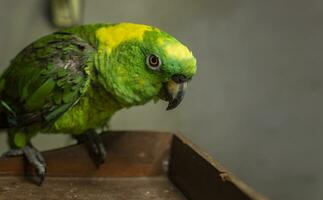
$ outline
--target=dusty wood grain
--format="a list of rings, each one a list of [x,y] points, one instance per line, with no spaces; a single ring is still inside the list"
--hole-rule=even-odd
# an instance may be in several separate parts
[[[130,132],[124,131],[111,131],[102,135],[107,151],[107,160],[98,170],[89,155],[85,144],[77,145],[51,151],[43,152],[43,155],[47,163],[48,169],[48,176],[63,177],[69,176],[82,177],[86,176],[115,177],[153,176],[165,174],[165,168],[164,163],[166,163],[168,159],[170,146],[172,135],[168,133],[137,132],[135,131]],[[0,176],[17,175],[23,175],[25,171],[31,175],[33,171],[23,157],[19,156],[6,159],[0,159]]]
[[[207,154],[178,133],[173,139],[170,164],[169,167],[169,176],[171,180],[183,193],[188,199],[195,200],[212,200],[216,199],[243,200],[265,200],[266,198],[256,192],[239,179],[233,175]]]
[[[174,200],[183,198],[167,179],[167,170],[170,179],[189,200],[212,200],[216,199],[245,200],[265,200],[266,198],[256,192],[242,181],[233,175],[208,155],[182,136],[168,133],[135,131],[111,131],[102,135],[104,141],[107,148],[108,160],[100,169],[96,168],[88,154],[85,144],[76,145],[43,153],[48,165],[48,178],[41,189],[30,182],[36,181],[34,177],[7,177],[11,176],[19,176],[26,172],[31,173],[30,167],[21,156],[0,161],[0,200],[17,199],[38,199],[111,199],[135,199],[153,199],[169,199]],[[158,178],[155,176],[163,176]]]
[[[31,184],[23,179],[16,177],[7,177],[9,178],[2,177],[0,180],[0,200],[22,200],[26,199],[31,200],[37,200],[41,199],[48,200],[125,200],[186,200],[183,196],[172,184],[166,177],[136,178],[53,178],[48,178],[41,188]]]

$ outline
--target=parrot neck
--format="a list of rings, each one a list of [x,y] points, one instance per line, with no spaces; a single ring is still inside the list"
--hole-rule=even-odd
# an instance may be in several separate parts
[[[130,102],[123,98],[121,94],[118,92],[118,88],[121,88],[122,86],[118,84],[116,80],[118,75],[114,73],[113,72],[111,64],[107,61],[109,56],[107,52],[98,50],[98,52],[94,57],[94,74],[93,79],[94,85],[98,85],[102,86],[102,87],[110,97],[114,97],[115,101],[121,106],[119,107],[128,107],[132,106],[131,102]]]
[[[142,67],[142,51],[138,44],[142,43],[145,32],[153,29],[151,27],[144,25],[138,25],[126,23],[112,26],[105,26],[98,28],[95,32],[97,53],[94,57],[94,67],[97,73],[97,81],[106,89],[108,93],[112,94],[123,107],[130,107],[136,105],[143,105],[157,95],[161,87],[161,83],[157,78],[147,75],[145,67]],[[133,30],[130,34],[129,30]],[[136,45],[133,44],[134,40]]]

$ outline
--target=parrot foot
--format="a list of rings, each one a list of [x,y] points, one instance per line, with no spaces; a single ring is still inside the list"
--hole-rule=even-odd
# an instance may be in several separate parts
[[[40,152],[38,150],[31,146],[27,145],[22,149],[24,153],[25,156],[31,165],[33,165],[36,169],[37,174],[39,178],[38,185],[41,186],[44,181],[46,173],[46,164],[44,159]]]
[[[90,130],[85,133],[76,137],[79,143],[82,142],[87,142],[90,155],[98,168],[105,162],[106,156],[106,150],[102,140],[99,134],[94,130]]]
[[[88,131],[86,134],[88,139],[89,145],[89,149],[90,153],[92,156],[97,167],[101,167],[99,166],[104,163],[106,158],[106,150],[100,135],[93,130],[94,131]]]
[[[44,159],[40,152],[36,149],[30,145],[28,145],[20,149],[12,149],[4,153],[0,158],[6,158],[15,156],[24,155],[30,164],[36,168],[36,172],[38,177],[39,177],[39,181],[37,181],[37,183],[40,187],[44,181],[46,173],[46,164]]]

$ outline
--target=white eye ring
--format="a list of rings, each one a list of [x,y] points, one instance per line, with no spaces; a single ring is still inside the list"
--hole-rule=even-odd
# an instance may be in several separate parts
[[[149,54],[146,58],[146,65],[151,69],[155,71],[159,71],[161,64],[162,64],[161,60],[157,55],[153,54]]]

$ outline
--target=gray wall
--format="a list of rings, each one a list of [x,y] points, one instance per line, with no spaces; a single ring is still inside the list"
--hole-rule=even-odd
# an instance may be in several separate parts
[[[262,193],[274,199],[323,199],[323,161],[319,153],[323,151],[322,139],[323,83],[322,75],[323,49],[323,2],[318,0],[298,1],[293,0],[277,1],[264,1],[202,0],[198,1],[170,0],[140,0],[136,1],[116,0],[93,0],[88,2],[85,11],[85,23],[127,21],[154,25],[170,33],[191,47],[198,60],[198,74],[191,83],[187,96],[182,105],[175,111],[168,112],[164,111],[166,104],[152,104],[123,111],[117,114],[112,121],[112,128],[117,129],[139,129],[180,130],[196,143],[201,146],[228,168]],[[0,65],[3,70],[8,64],[10,59],[22,48],[35,39],[54,30],[45,19],[43,0],[0,0]],[[46,149],[65,145],[72,141],[61,136],[45,136],[35,138],[36,145],[42,149]],[[0,139],[0,150],[4,151],[5,139]]]

